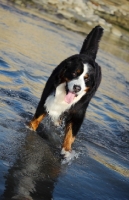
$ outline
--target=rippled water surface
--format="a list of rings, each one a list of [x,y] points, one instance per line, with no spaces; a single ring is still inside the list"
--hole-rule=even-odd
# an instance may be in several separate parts
[[[61,164],[59,155],[62,137],[60,135],[61,130],[51,126],[48,119],[42,123],[36,133],[26,128],[26,124],[32,117],[45,84],[52,70],[64,59],[71,55],[76,54],[80,49],[85,36],[80,35],[54,24],[46,21],[41,17],[26,11],[21,11],[9,5],[1,4],[0,5],[0,200],[10,200],[13,196],[16,199],[23,199],[44,200],[48,200],[52,199],[57,200],[108,200],[112,199],[117,200],[129,200],[129,73],[128,58],[129,46],[121,41],[112,41],[107,37],[103,37],[97,59],[102,68],[103,76],[102,82],[95,96],[92,100],[87,111],[87,117],[84,121],[73,147],[79,157],[69,163],[64,165]]]

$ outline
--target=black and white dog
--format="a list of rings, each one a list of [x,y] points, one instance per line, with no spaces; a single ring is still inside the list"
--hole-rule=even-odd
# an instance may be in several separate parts
[[[95,61],[99,45],[99,42],[102,36],[103,32],[103,28],[100,26],[96,26],[88,35],[84,41],[80,53],[72,56],[68,58],[59,64],[54,70],[48,80],[45,87],[36,111],[34,116],[32,120],[29,124],[29,127],[36,131],[39,124],[48,113],[52,120],[56,125],[60,124],[62,118],[65,116],[65,132],[64,141],[63,141],[61,154],[67,157],[71,150],[71,146],[75,139],[75,137],[84,119],[86,110],[91,99],[94,95],[101,81],[101,69],[99,65]]]

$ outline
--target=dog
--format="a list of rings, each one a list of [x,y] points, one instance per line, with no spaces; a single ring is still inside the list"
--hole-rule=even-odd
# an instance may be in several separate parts
[[[59,64],[53,71],[47,82],[42,94],[40,100],[33,118],[29,123],[29,127],[35,131],[38,127],[40,122],[44,119],[46,115],[50,116],[55,125],[59,125],[63,117],[65,118],[65,134],[64,139],[62,145],[61,155],[65,157],[72,151],[72,143],[73,143],[82,123],[84,119],[87,108],[92,97],[93,97],[99,86],[101,81],[101,68],[95,60],[96,56],[99,46],[99,42],[103,34],[103,28],[99,25],[92,29],[92,30],[87,36],[83,43],[82,47],[79,54],[74,55],[66,59]]]

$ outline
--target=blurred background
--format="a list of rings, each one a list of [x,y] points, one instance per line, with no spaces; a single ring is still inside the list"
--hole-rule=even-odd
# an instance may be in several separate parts
[[[84,30],[88,27],[86,26],[94,27],[94,26],[99,24],[103,26],[106,31],[113,34],[118,37],[120,37],[128,41],[129,41],[129,36],[127,31],[129,31],[129,0],[108,0],[110,1],[104,0],[52,0],[7,0],[23,8],[31,8],[36,9],[46,17],[48,17],[50,21],[51,20],[55,20],[56,23],[61,24],[65,26],[70,29],[78,31],[83,33],[87,32]]]

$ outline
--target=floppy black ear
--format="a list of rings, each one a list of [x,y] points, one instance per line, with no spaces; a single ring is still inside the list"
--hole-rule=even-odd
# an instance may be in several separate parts
[[[81,54],[86,54],[93,58],[94,60],[96,59],[96,55],[98,50],[99,44],[99,42],[103,34],[103,29],[102,27],[98,25],[99,26],[97,26],[94,28],[92,30],[87,36],[83,43],[80,53]]]

